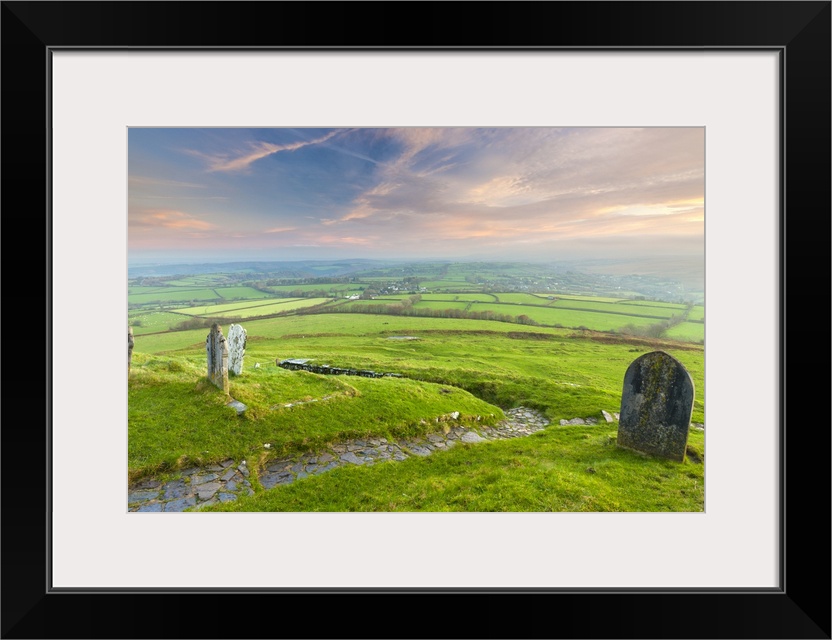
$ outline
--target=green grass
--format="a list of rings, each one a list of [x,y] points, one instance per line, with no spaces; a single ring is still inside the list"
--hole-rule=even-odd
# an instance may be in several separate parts
[[[171,288],[163,292],[136,294],[128,294],[128,304],[146,304],[156,302],[184,302],[192,300],[208,300],[219,299],[218,295],[212,288],[192,289],[179,290],[175,288]]]
[[[577,300],[614,303],[627,300],[623,298],[619,298],[598,296],[581,295],[557,293],[548,293],[547,295],[552,295],[559,299],[570,300]]]
[[[658,307],[638,306],[629,304],[625,302],[614,303],[591,301],[561,300],[556,300],[551,306],[558,309],[580,310],[595,311],[605,313],[609,313],[626,314],[635,317],[650,317],[656,319],[666,319],[683,312],[684,306],[680,310]]]
[[[179,314],[161,311],[141,311],[132,311],[128,313],[128,321],[133,327],[134,336],[149,333],[167,331],[188,318]]]
[[[250,340],[308,336],[312,337],[321,334],[337,337],[344,336],[389,335],[428,331],[454,331],[498,333],[508,333],[523,330],[518,325],[480,320],[446,319],[359,314],[323,314],[317,315],[292,316],[246,322],[245,326]],[[189,330],[143,337],[135,343],[135,353],[163,354],[186,349],[203,349],[208,329]],[[552,335],[567,335],[569,330],[535,327],[534,332]]]
[[[250,308],[243,313],[239,314],[243,318],[295,310],[308,308],[332,302],[332,298],[305,298],[298,300],[294,300],[287,303],[276,303],[266,308]]]
[[[318,476],[301,480],[228,503],[207,507],[210,511],[325,512],[698,512],[704,511],[704,465],[689,458],[683,463],[652,458],[617,448],[614,443],[616,428],[605,426],[550,427],[529,437],[470,445],[460,444],[450,450],[437,452],[426,458],[411,458],[401,462],[377,463],[370,467],[341,467]],[[703,459],[704,434],[692,431],[687,445]]]
[[[692,307],[688,316],[688,321],[704,321],[704,307],[700,305],[695,305],[697,306]]]
[[[623,302],[621,304],[636,306],[640,306],[671,309],[675,311],[684,311],[688,306],[684,304],[663,302],[658,301],[636,300],[621,301]]]
[[[666,335],[668,338],[693,342],[700,342],[705,340],[705,325],[701,323],[691,322],[683,322],[667,330]]]
[[[511,406],[528,406],[543,412],[553,425],[529,437],[457,447],[422,458],[365,467],[341,468],[214,508],[241,511],[702,511],[704,466],[689,458],[684,464],[654,459],[614,447],[615,425],[560,427],[557,421],[574,417],[601,417],[600,410],[619,411],[623,376],[630,363],[644,353],[661,348],[681,361],[693,377],[696,392],[692,421],[704,423],[704,348],[697,345],[484,321],[348,314],[322,314],[245,322],[248,338],[244,374],[230,377],[230,395],[250,406],[243,417],[224,405],[229,398],[205,381],[205,329],[137,337],[129,384],[128,465],[130,478],[168,472],[193,464],[207,464],[229,458],[246,459],[254,476],[267,459],[327,448],[328,444],[358,437],[415,437],[437,426],[430,418],[459,411],[470,426],[496,421]],[[324,376],[278,368],[275,359],[310,357],[320,364],[399,373],[406,377],[369,379],[351,376]],[[688,446],[704,459],[704,434],[692,430]],[[405,334],[419,340],[389,340]]]
[[[591,330],[600,331],[609,331],[618,330],[629,324],[646,327],[657,322],[657,319],[592,311],[573,310],[548,307],[536,307],[518,304],[476,303],[471,307],[471,311],[481,311],[490,310],[497,314],[526,315],[536,322],[543,325],[554,326],[558,325],[571,328],[584,327]]]
[[[242,319],[258,317],[281,313],[284,313],[296,310],[321,305],[332,300],[329,298],[306,298],[293,300],[277,302],[273,304],[252,306],[227,312],[227,315]],[[212,316],[210,312],[203,315]]]
[[[437,310],[454,309],[465,310],[468,306],[470,302],[463,301],[425,300],[424,298],[420,301],[413,304],[413,308],[426,309],[433,309]]]
[[[205,315],[212,316],[216,316],[238,310],[264,306],[275,303],[286,303],[292,301],[300,300],[302,298],[283,298],[270,300],[254,300],[235,302],[222,304],[198,306],[180,309],[177,312],[193,316],[200,316]]]
[[[468,282],[462,277],[458,280],[436,280],[424,281],[420,283],[420,286],[432,291],[438,291],[450,289],[454,290],[471,291],[479,291],[483,286]]]
[[[224,298],[229,300],[237,298],[246,299],[268,298],[271,294],[246,286],[231,286],[229,287],[215,287],[216,292],[220,294]]]
[[[205,380],[204,359],[198,356],[180,357],[134,355],[128,390],[128,473],[133,479],[157,472],[232,458],[258,459],[268,442],[273,456],[313,449],[350,438],[377,436],[392,438],[422,435],[430,428],[433,418],[458,411],[463,422],[482,416],[482,423],[492,423],[502,416],[500,410],[460,389],[448,389],[425,382],[393,378],[327,377],[300,371],[287,371],[273,364],[249,369],[230,379],[230,396],[249,406],[242,418],[226,405],[230,398]],[[302,403],[287,408],[286,403]]]
[[[296,285],[279,285],[266,287],[270,290],[277,292],[281,292],[288,293],[296,291],[305,292],[323,291],[344,293],[350,291],[362,291],[367,285],[359,284],[298,284]]]
[[[473,301],[492,302],[496,301],[496,295],[485,293],[451,293],[447,294],[437,293],[422,293],[422,301],[443,301],[447,300],[454,301]]]
[[[602,409],[615,411],[620,404],[621,383],[627,367],[639,354],[659,348],[678,358],[689,370],[696,384],[697,398],[694,407],[694,421],[704,422],[704,350],[701,346],[661,341],[638,340],[600,334],[583,336],[570,331],[483,321],[333,314],[281,318],[245,323],[248,335],[247,358],[264,363],[287,358],[312,358],[329,365],[401,373],[421,380],[458,386],[502,408],[523,404],[545,411],[550,419],[594,416]],[[135,353],[160,353],[194,355],[203,361],[206,329],[136,338]],[[388,340],[390,335],[413,335],[421,339],[410,341]]]
[[[144,294],[164,292],[169,292],[172,290],[168,287],[154,286],[150,286],[128,285],[128,294]]]
[[[184,276],[175,280],[168,281],[167,284],[174,286],[192,287],[194,286],[203,287],[210,286],[208,287],[221,286],[229,281],[229,277],[224,274],[202,274],[204,275]]]
[[[496,293],[497,301],[501,303],[539,305],[545,305],[552,302],[545,297],[541,297],[538,295],[527,293]]]

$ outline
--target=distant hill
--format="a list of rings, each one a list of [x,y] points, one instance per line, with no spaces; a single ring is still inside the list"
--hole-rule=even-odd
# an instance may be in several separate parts
[[[323,261],[264,261],[186,264],[160,264],[128,266],[128,278],[182,275],[198,275],[220,273],[240,273],[269,274],[278,277],[297,278],[331,276],[339,276],[362,270],[395,264],[389,261],[355,259],[355,260]]]

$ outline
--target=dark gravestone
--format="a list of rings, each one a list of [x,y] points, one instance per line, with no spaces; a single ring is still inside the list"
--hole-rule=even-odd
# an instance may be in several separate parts
[[[211,382],[226,393],[229,391],[228,372],[228,349],[225,338],[222,333],[221,328],[218,324],[214,323],[211,328],[206,340],[207,364],[207,377]]]
[[[134,346],[134,339],[132,327],[128,325],[128,374],[131,368],[132,354]]]
[[[665,352],[657,351],[643,355],[631,363],[626,372],[624,379],[617,443],[621,447],[679,461],[684,461],[694,397],[694,386],[690,375],[680,362]]]

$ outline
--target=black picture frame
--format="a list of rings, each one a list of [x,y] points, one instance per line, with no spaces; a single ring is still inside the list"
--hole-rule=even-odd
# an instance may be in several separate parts
[[[808,295],[826,297],[830,285],[830,2],[435,2],[377,3],[343,2],[2,2],[2,156],[5,241],[3,289],[11,327],[4,342],[2,489],[2,638],[427,637],[718,638],[830,638],[830,465],[828,330],[807,324],[798,301]],[[373,589],[288,591],[248,590],[164,591],[149,590],[54,592],[49,584],[50,470],[50,420],[51,359],[49,86],[50,52],[61,48],[124,49],[130,47],[205,50],[216,48],[464,49],[468,50],[558,48],[625,50],[778,50],[784,82],[781,95],[780,356],[781,541],[780,588],[769,590],[488,590]],[[12,338],[25,308],[25,339]],[[820,369],[806,363],[806,352],[820,358]],[[680,571],[693,559],[680,553]],[[738,473],[748,461],[737,461]]]

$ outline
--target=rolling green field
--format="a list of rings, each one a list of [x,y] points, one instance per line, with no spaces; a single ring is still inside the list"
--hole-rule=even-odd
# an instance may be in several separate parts
[[[612,303],[626,301],[626,298],[605,297],[601,296],[578,295],[572,294],[556,293],[555,295],[558,299],[603,302],[608,302]]]
[[[452,293],[448,294],[436,293],[426,293],[422,294],[422,301],[471,301],[496,302],[497,298],[496,294],[482,293]]]
[[[359,291],[363,289],[365,285],[335,284],[322,284],[318,285],[312,284],[300,284],[296,285],[283,285],[269,286],[268,289],[275,292],[281,292],[288,293],[296,291],[307,292],[313,292],[321,290],[335,293],[339,292],[344,293],[351,291]]]
[[[425,315],[478,318],[475,314],[491,313],[493,320],[552,327],[581,328],[598,331],[619,332],[646,330],[663,321],[669,320],[674,314],[674,310],[657,307],[636,307],[610,303],[575,301],[563,301],[565,305],[588,306],[587,310],[541,305],[529,305],[518,302],[513,303],[441,301],[434,300],[431,294],[423,294],[421,299],[411,305],[407,296],[382,297],[372,300],[343,301],[338,307],[339,312],[350,313],[383,313],[411,315]]]
[[[648,317],[656,319],[666,319],[684,311],[684,307],[680,310],[670,309],[663,307],[642,306],[630,305],[623,302],[612,303],[604,302],[569,300],[557,300],[552,303],[552,308],[577,310],[596,311],[603,313],[611,313],[624,314],[636,317]]]
[[[221,286],[228,283],[229,277],[224,274],[204,274],[202,275],[186,276],[171,280],[167,283],[171,286],[189,287],[193,286],[200,287],[208,287]]]
[[[700,342],[705,340],[705,324],[694,322],[683,322],[676,326],[669,328],[666,332],[666,336],[671,339],[695,342]]]
[[[190,316],[203,316],[220,317],[225,313],[232,315],[237,315],[230,313],[244,309],[258,309],[258,308],[291,303],[300,300],[306,300],[309,298],[280,298],[278,299],[241,301],[224,304],[205,305],[198,307],[188,307],[184,309],[178,309],[178,313],[183,313]]]
[[[187,319],[187,317],[176,313],[172,313],[164,311],[135,311],[127,313],[129,322],[133,328],[134,335],[139,335],[158,332],[169,331],[178,324]]]
[[[348,265],[284,265],[267,274],[259,268],[184,276],[147,276],[128,281],[128,320],[134,332],[134,353],[128,381],[128,480],[175,477],[186,467],[245,460],[255,495],[207,507],[215,511],[665,511],[696,512],[704,510],[704,432],[690,430],[687,460],[679,464],[616,448],[617,424],[607,424],[600,411],[620,411],[623,375],[632,361],[644,353],[661,349],[681,361],[695,382],[692,422],[704,423],[704,308],[665,282],[639,293],[643,278],[617,283],[571,272],[554,275],[545,266],[508,263],[424,263],[395,266],[361,261]],[[319,452],[334,444],[356,439],[427,437],[448,428],[446,419],[472,429],[497,423],[516,406],[536,410],[551,422],[544,430],[525,437],[458,446],[423,457],[366,466],[346,466],[265,491],[257,478],[272,460]],[[241,323],[248,333],[243,374],[231,375],[228,395],[207,382],[205,348],[208,325],[217,318],[227,336],[229,323]],[[311,359],[311,364],[395,374],[391,377],[334,376],[282,369],[276,363],[291,358]],[[596,418],[597,424],[560,426],[560,419]],[[248,406],[241,416],[225,405],[233,398]],[[308,274],[292,283],[296,269]],[[348,300],[355,293],[374,299]]]
[[[620,304],[627,305],[653,307],[672,309],[678,311],[683,311],[687,306],[683,304],[670,303],[657,301],[633,300],[622,300]]]
[[[220,299],[220,296],[211,288],[207,288],[197,289],[189,288],[181,290],[170,288],[162,292],[150,293],[132,294],[128,295],[128,304],[143,304],[159,302],[185,302],[193,300],[209,300]]]
[[[627,315],[623,315],[591,311],[584,311],[531,306],[516,304],[477,303],[471,310],[478,311],[491,311],[498,314],[526,315],[536,322],[542,325],[567,327],[572,328],[584,327],[596,331],[611,331],[620,329],[627,325],[642,326],[646,327],[656,322],[656,319]]]
[[[205,329],[136,337],[129,387],[128,468],[132,479],[229,458],[246,459],[255,479],[256,495],[214,509],[254,511],[701,511],[704,503],[704,466],[695,460],[679,463],[652,459],[614,447],[615,425],[558,427],[559,419],[600,416],[600,410],[618,411],[623,376],[629,363],[643,353],[660,348],[679,359],[693,376],[696,392],[692,421],[704,422],[704,349],[697,345],[482,321],[359,314],[330,314],[273,318],[245,323],[248,336],[244,374],[230,377],[230,395],[250,406],[242,418],[224,406],[227,396],[205,381]],[[543,412],[553,425],[530,437],[456,448],[419,459],[364,468],[340,468],[316,478],[265,491],[256,483],[258,470],[278,456],[320,449],[330,443],[358,437],[408,437],[429,434],[435,417],[459,411],[462,424],[490,424],[502,418],[504,409],[522,405]],[[327,376],[278,368],[274,361],[288,358],[311,358],[318,363],[402,374],[402,378],[367,379],[349,376]],[[702,432],[691,432],[689,446],[699,460],[705,458]],[[284,403],[303,403],[286,409]]]
[[[688,316],[688,321],[693,321],[704,322],[704,307],[699,305],[695,305],[691,310]]]
[[[251,307],[233,312],[234,317],[245,318],[257,317],[279,313],[283,313],[316,306],[331,302],[332,298],[307,298],[293,301],[276,303],[264,306]]]
[[[435,280],[422,282],[421,286],[431,290],[439,291],[451,289],[452,290],[471,291],[479,291],[482,287],[482,286],[465,281],[464,278],[459,280]]]
[[[497,298],[497,302],[504,303],[539,305],[546,305],[552,302],[544,295],[539,295],[527,293],[498,293],[494,295]]]
[[[421,318],[400,318],[372,315],[349,316],[349,322],[337,315],[275,318],[247,323],[248,341],[246,357],[254,362],[273,363],[275,359],[308,358],[335,366],[400,373],[410,378],[439,383],[452,383],[507,408],[521,403],[542,410],[552,419],[594,415],[602,408],[618,406],[621,381],[629,363],[650,346],[659,346],[686,365],[700,390],[704,372],[704,350],[701,346],[659,341],[638,340],[600,334],[584,334],[561,330],[519,331],[516,325],[483,321]],[[205,329],[148,336],[135,342],[134,352],[155,355],[204,357]],[[389,340],[390,336],[411,335],[420,339],[407,341]],[[693,413],[701,418],[704,405],[699,397]],[[502,331],[490,330],[502,326]]]
[[[469,302],[461,301],[438,301],[427,299],[429,300],[422,299],[422,300],[413,304],[413,308],[426,309],[434,309],[438,310],[451,309],[455,309],[464,310],[469,306]]]
[[[180,313],[195,316],[201,316],[205,315],[212,316],[218,316],[224,313],[235,312],[242,309],[257,308],[267,306],[274,304],[284,304],[303,299],[299,298],[279,298],[281,299],[263,300],[255,300],[244,302],[236,302],[232,303],[200,306],[184,308],[177,311]]]
[[[229,512],[580,512],[701,512],[704,504],[704,465],[688,462],[681,464],[643,457],[614,447],[616,428],[600,426],[595,428],[577,427],[550,428],[525,438],[474,445],[461,445],[426,458],[384,463],[365,468],[345,467],[324,474],[310,482],[303,481],[210,507],[205,510]],[[692,432],[688,442],[689,450],[701,453],[704,448],[702,432]]]
[[[150,286],[132,285],[128,285],[128,294],[143,294],[171,292],[171,288],[168,286]],[[196,290],[197,287],[190,287]]]
[[[444,413],[458,411],[469,417],[485,414],[490,422],[501,416],[499,410],[461,390],[443,394],[436,385],[411,380],[326,377],[302,371],[290,372],[275,366],[254,368],[231,380],[230,395],[250,406],[243,421],[225,407],[226,395],[204,379],[202,359],[198,356],[172,358],[137,355],[130,380],[128,461],[130,475],[137,478],[149,473],[233,457],[243,459],[262,451],[262,443],[269,442],[275,455],[302,451],[351,438],[379,435],[394,438],[423,433],[427,430],[422,423]],[[284,404],[308,401],[314,398],[320,401],[287,408]]]
[[[238,299],[249,299],[266,298],[271,297],[269,293],[257,290],[252,287],[244,286],[233,286],[231,287],[214,287],[215,291],[223,298],[227,300]]]

